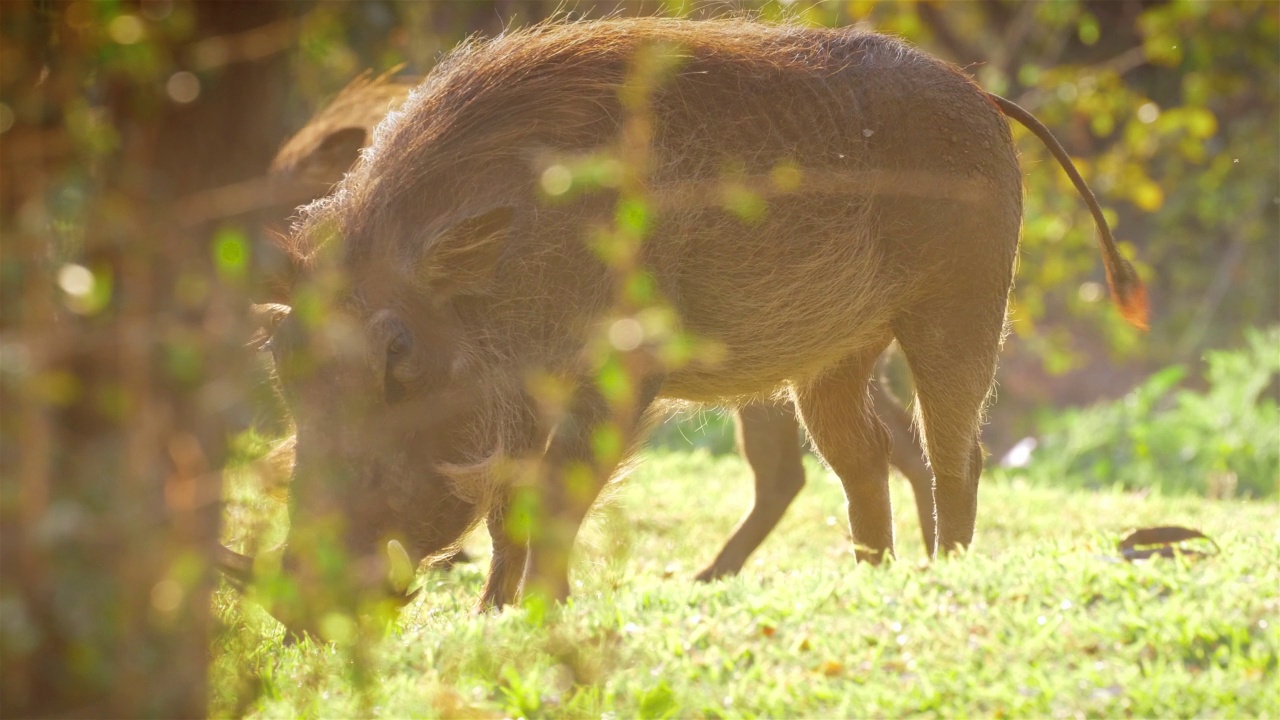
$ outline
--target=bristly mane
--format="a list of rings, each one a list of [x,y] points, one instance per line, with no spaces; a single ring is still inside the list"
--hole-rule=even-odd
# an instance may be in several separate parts
[[[348,263],[357,263],[375,251],[366,244],[395,234],[377,226],[393,216],[400,224],[426,223],[446,210],[468,212],[493,188],[456,184],[478,159],[506,166],[506,175],[528,173],[528,154],[535,149],[588,149],[613,143],[626,112],[619,91],[633,74],[638,50],[655,46],[680,56],[674,69],[679,82],[687,87],[718,68],[732,66],[737,75],[761,79],[789,72],[813,74],[817,66],[835,73],[855,58],[881,57],[887,65],[912,60],[918,53],[894,39],[850,29],[819,29],[734,22],[642,19],[544,23],[487,40],[469,40],[448,54],[405,103],[378,127],[373,144],[339,189],[346,197],[342,231],[349,240]],[[812,122],[800,98],[792,98],[769,111],[771,115],[793,116],[789,123]],[[329,202],[307,209],[300,230],[328,215]],[[707,166],[707,175],[723,169]]]

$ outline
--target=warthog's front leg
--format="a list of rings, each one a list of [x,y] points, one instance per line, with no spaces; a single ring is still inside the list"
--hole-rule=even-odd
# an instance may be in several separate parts
[[[755,483],[755,492],[753,504],[713,563],[699,573],[695,579],[706,581],[738,573],[746,560],[778,523],[793,500],[805,484],[799,424],[792,403],[778,404],[762,402],[749,404],[739,409],[737,415],[737,443],[740,451],[751,467]]]
[[[538,477],[536,491],[537,505],[529,531],[530,556],[525,592],[560,601],[567,599],[570,588],[568,574],[570,553],[580,525],[602,489],[623,459],[633,451],[642,430],[642,419],[661,387],[661,378],[652,377],[637,383],[632,397],[621,402],[608,400],[593,383],[585,382],[576,391],[568,413],[554,430]]]
[[[926,550],[929,557],[934,557],[936,541],[935,508],[933,493],[933,477],[909,414],[878,382],[874,381],[869,386],[874,411],[888,430],[891,440],[890,464],[900,472],[910,483],[916,503],[917,513]]]
[[[493,544],[493,556],[479,610],[499,609],[515,602],[526,571],[528,556],[527,538],[513,539],[513,531],[519,531],[509,523],[512,509],[509,496],[505,495],[496,500],[487,518],[487,525]]]

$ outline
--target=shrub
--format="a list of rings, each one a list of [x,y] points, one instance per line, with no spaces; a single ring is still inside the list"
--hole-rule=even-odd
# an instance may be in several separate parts
[[[1050,483],[1090,487],[1114,485],[1226,497],[1237,493],[1254,497],[1276,496],[1280,477],[1280,412],[1274,392],[1280,370],[1280,327],[1248,332],[1244,348],[1209,352],[1204,356],[1206,389],[1202,391],[1180,387],[1189,369],[1175,365],[1157,373],[1121,400],[1059,413],[1045,424],[1042,440],[1025,471],[1029,478]]]

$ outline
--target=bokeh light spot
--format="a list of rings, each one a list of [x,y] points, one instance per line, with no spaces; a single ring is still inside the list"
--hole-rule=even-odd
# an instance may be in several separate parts
[[[156,610],[164,614],[170,614],[176,611],[182,603],[185,594],[180,584],[174,580],[164,579],[154,585],[150,594],[151,604]]]
[[[166,91],[171,100],[180,104],[187,104],[197,99],[201,90],[201,85],[197,75],[187,71],[179,71],[171,75],[166,84]]]
[[[623,318],[612,323],[608,331],[608,337],[612,346],[619,351],[628,352],[637,349],[644,340],[644,328],[635,318]]]
[[[569,168],[560,164],[549,166],[541,175],[541,188],[549,195],[554,196],[564,195],[571,187],[573,182],[573,174]]]
[[[121,45],[132,45],[142,40],[145,34],[145,27],[142,21],[138,16],[131,14],[121,14],[112,20],[108,27],[108,33],[112,40]]]
[[[249,257],[249,249],[247,239],[240,230],[233,228],[225,228],[218,232],[214,239],[214,258],[220,275],[228,279],[240,279],[245,275]]]
[[[1092,281],[1086,281],[1079,286],[1078,293],[1081,300],[1091,303],[1100,301],[1104,295],[1104,291],[1103,287],[1100,283]]]
[[[802,178],[800,169],[794,163],[788,162],[777,164],[771,171],[771,179],[774,186],[779,190],[786,192],[791,192],[796,190],[800,187]]]
[[[88,268],[77,264],[69,263],[61,267],[58,273],[58,285],[67,294],[76,298],[85,298],[94,290],[94,276]]]
[[[325,639],[340,645],[349,645],[355,638],[357,629],[355,623],[351,617],[343,613],[332,612],[325,615],[320,623],[320,632]]]

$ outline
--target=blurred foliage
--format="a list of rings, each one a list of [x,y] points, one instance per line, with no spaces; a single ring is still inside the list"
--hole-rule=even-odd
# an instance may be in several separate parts
[[[0,400],[0,529],[5,537],[0,547],[0,715],[193,716],[204,713],[213,571],[205,561],[220,524],[221,474],[229,436],[250,414],[242,385],[250,239],[235,217],[219,232],[220,204],[190,199],[256,174],[279,136],[272,123],[244,111],[256,103],[270,116],[269,89],[285,66],[268,51],[246,66],[242,31],[278,21],[282,5],[151,2],[9,2],[0,15]]]
[[[33,674],[61,695],[45,711],[80,710],[104,693],[144,695],[150,671],[172,665],[160,644],[139,648],[122,637],[199,635],[206,578],[187,550],[200,544],[225,457],[256,452],[253,447],[225,447],[225,430],[244,414],[236,354],[244,328],[232,308],[281,293],[281,257],[268,226],[282,224],[290,209],[267,209],[258,179],[279,142],[365,68],[424,75],[458,40],[548,18],[657,13],[706,17],[727,14],[724,3],[682,1],[473,0],[466,2],[221,3],[186,0],[8,2],[0,16],[0,290],[0,470],[5,572],[0,607],[7,698]],[[1053,429],[1036,461],[1047,479],[1196,488],[1234,476],[1242,493],[1274,495],[1277,463],[1276,406],[1262,390],[1276,371],[1277,333],[1249,334],[1280,321],[1280,136],[1280,6],[1273,2],[1184,2],[1073,0],[1052,3],[798,0],[737,3],[764,18],[893,32],[965,67],[983,86],[1028,107],[1061,138],[1100,197],[1151,287],[1155,314],[1151,335],[1139,336],[1108,307],[1090,219],[1075,192],[1042,147],[1017,130],[1026,168],[1026,220],[1006,366],[1004,407],[1062,403],[1124,392],[1143,371],[1177,362],[1182,370],[1159,373],[1122,402],[1046,421]],[[112,706],[117,713],[189,706],[160,696],[182,693],[183,682],[157,680],[156,692]],[[1072,373],[1088,377],[1036,393],[1044,378]],[[1207,357],[1203,392],[1174,388],[1202,382],[1191,359]],[[511,700],[521,708],[538,700],[510,682]]]
[[[1204,356],[1208,386],[1204,391],[1174,389],[1188,373],[1187,366],[1172,366],[1155,374],[1121,400],[1080,410],[1058,413],[1044,420],[1045,433],[1025,471],[1029,478],[1052,484],[1096,488],[1117,485],[1126,489],[1155,488],[1167,492],[1187,492],[1225,499],[1238,494],[1248,497],[1275,497],[1280,491],[1280,408],[1277,404],[1280,375],[1280,327],[1246,333],[1247,346],[1241,350],[1209,352]]]

